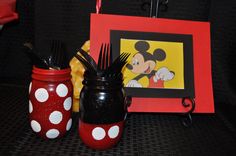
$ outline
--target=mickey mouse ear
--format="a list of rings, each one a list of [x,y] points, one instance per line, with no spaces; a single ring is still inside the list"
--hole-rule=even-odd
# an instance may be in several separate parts
[[[165,60],[166,56],[166,54],[164,50],[159,48],[155,50],[154,49],[153,56],[154,56],[156,60],[161,61]]]
[[[150,47],[149,43],[145,41],[139,41],[135,43],[135,49],[140,52],[146,52]]]

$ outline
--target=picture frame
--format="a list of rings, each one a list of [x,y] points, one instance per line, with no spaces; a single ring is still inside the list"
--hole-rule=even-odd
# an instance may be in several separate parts
[[[112,31],[116,31],[148,33],[154,33],[174,35],[184,35],[192,37],[192,60],[186,59],[193,63],[192,69],[193,71],[193,84],[194,92],[185,97],[178,95],[174,96],[168,95],[163,96],[163,95],[154,97],[152,96],[132,96],[132,103],[128,110],[130,112],[157,112],[178,113],[182,113],[187,112],[192,108],[187,107],[183,107],[183,99],[189,98],[194,99],[195,103],[195,108],[193,113],[214,113],[214,104],[212,84],[211,67],[211,58],[210,35],[210,23],[206,22],[179,20],[159,18],[136,17],[134,16],[108,15],[104,14],[91,14],[90,33],[90,45],[91,43],[90,52],[92,56],[96,61],[98,58],[98,54],[102,43],[110,43],[114,44],[112,40]],[[117,49],[113,49],[114,53],[120,53]],[[161,93],[165,94],[163,91]]]
[[[131,57],[135,61],[140,60],[138,65],[134,65],[128,64],[128,65],[137,69],[133,69],[135,78],[141,80],[145,78],[149,81],[146,88],[140,84],[140,87],[127,87],[126,79],[129,79],[127,75],[124,73],[125,88],[127,96],[137,97],[170,98],[190,97],[193,98],[195,97],[194,90],[193,61],[192,44],[192,35],[174,34],[170,34],[151,32],[140,32],[128,31],[110,30],[110,42],[112,46],[113,50],[113,60],[119,56],[121,52],[121,46],[129,46],[125,49],[129,53],[134,52],[133,57],[131,53]],[[131,49],[130,47],[134,47],[138,45],[140,49],[147,48],[143,46],[148,46],[148,48],[143,52],[136,48]],[[162,67],[158,69],[154,69],[162,62],[168,62],[166,63],[162,63]],[[165,81],[160,79],[157,74],[162,76],[166,76]],[[164,57],[161,54],[165,56],[162,60],[156,60],[156,57]],[[171,69],[177,69],[173,71],[169,71],[168,67],[169,65]],[[153,53],[147,52],[153,49]],[[170,74],[171,80],[167,78]],[[135,81],[132,78],[129,82]],[[126,67],[125,71],[129,70]],[[131,42],[132,46],[128,43]],[[138,41],[135,44],[134,41]],[[145,66],[147,63],[147,69]],[[148,73],[144,72],[148,70]],[[123,44],[120,43],[123,41]],[[159,83],[161,80],[161,84]]]

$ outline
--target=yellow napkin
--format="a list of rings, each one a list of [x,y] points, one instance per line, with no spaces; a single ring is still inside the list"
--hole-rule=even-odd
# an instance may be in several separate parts
[[[72,77],[73,91],[73,106],[72,110],[75,112],[79,112],[79,99],[80,93],[82,89],[83,85],[82,86],[83,76],[84,70],[85,70],[82,64],[74,57],[73,57],[70,62],[71,72]],[[89,53],[90,51],[90,40],[86,41],[82,47],[83,50]],[[79,52],[76,53],[79,54]]]

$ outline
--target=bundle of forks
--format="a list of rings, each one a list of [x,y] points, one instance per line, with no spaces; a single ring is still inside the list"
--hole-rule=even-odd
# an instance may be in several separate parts
[[[130,55],[129,53],[121,53],[117,58],[112,61],[112,55],[113,57],[112,50],[112,46],[111,46],[108,44],[102,44],[100,50],[98,61],[97,65],[95,61],[88,53],[81,49],[79,50],[79,54],[76,54],[75,57],[81,62],[85,69],[86,74],[91,77],[98,77],[113,78],[117,78],[122,76],[122,70],[125,65],[126,65],[127,61],[127,60]]]
[[[66,52],[65,49],[65,44],[60,40],[55,40],[55,39],[51,41],[50,45],[51,49],[50,49],[49,53],[51,53],[48,57],[44,57],[39,53],[38,53],[36,49],[34,49],[32,44],[30,43],[26,43],[23,45],[31,50],[27,50],[26,53],[29,57],[34,65],[39,68],[55,70],[65,69],[69,67],[69,65]]]

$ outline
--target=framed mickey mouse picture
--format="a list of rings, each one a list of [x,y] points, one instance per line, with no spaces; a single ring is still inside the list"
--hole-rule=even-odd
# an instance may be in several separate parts
[[[183,107],[183,99],[193,99],[195,102],[195,108],[193,113],[214,113],[214,105],[212,85],[211,64],[210,31],[210,22],[205,22],[169,19],[113,15],[99,14],[92,14],[90,25],[90,53],[95,60],[98,60],[98,53],[102,43],[112,43],[113,60],[122,52],[131,53],[127,64],[123,71],[124,79],[124,87],[127,95],[132,96],[132,103],[128,110],[130,112],[157,112],[180,113],[189,112],[191,108],[187,107]]]
[[[110,40],[114,51],[113,56],[114,60],[121,52],[126,52],[131,54],[126,67],[123,71],[124,77],[124,83],[126,92],[129,96],[142,97],[167,97],[171,98],[178,97],[194,97],[194,85],[193,66],[192,43],[192,35],[172,34],[159,33],[151,32],[145,32],[123,31],[111,30],[110,35]]]

